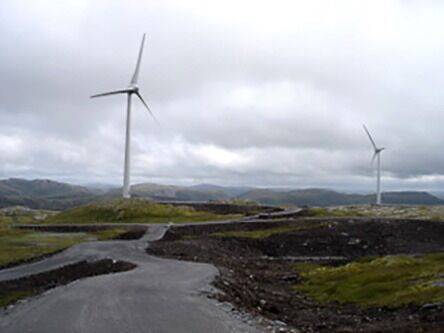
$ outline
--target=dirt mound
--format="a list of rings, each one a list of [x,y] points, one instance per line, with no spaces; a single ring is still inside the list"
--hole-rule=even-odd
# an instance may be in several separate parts
[[[439,252],[444,250],[444,224],[434,222],[424,221],[376,220],[359,219],[359,220],[336,220],[329,221],[327,227],[310,229],[286,234],[278,234],[263,240],[246,240],[249,244],[261,250],[263,254],[276,257],[287,256],[343,256],[351,259],[366,256],[379,256],[393,254],[411,254]]]
[[[274,257],[295,256],[318,256],[345,257],[351,259],[367,256],[378,256],[394,254],[413,254],[430,253],[444,251],[444,223],[412,220],[355,219],[300,219],[289,222],[270,222],[254,223],[250,222],[222,225],[187,226],[173,229],[165,236],[164,241],[186,237],[197,237],[207,238],[212,235],[225,232],[245,231],[262,230],[268,230],[280,228],[290,228],[294,227],[294,231],[278,232],[266,238],[243,237],[240,233],[238,237],[220,237],[212,240],[213,245],[223,240],[225,247],[235,247],[240,245],[244,250],[253,251],[254,255],[261,255]]]

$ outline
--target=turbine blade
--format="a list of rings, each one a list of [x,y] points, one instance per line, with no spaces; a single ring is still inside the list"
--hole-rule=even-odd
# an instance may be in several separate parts
[[[97,94],[90,96],[90,98],[93,98],[105,96],[119,94],[127,93],[131,92],[127,89],[121,89],[123,90],[119,90],[108,92]]]
[[[136,65],[135,71],[132,78],[130,83],[133,84],[137,84],[139,71],[140,69],[141,62],[143,51],[145,38],[145,34],[143,34],[143,36],[141,44],[139,51],[138,59]]]
[[[149,107],[139,92],[138,91],[134,93],[139,97],[139,98],[149,112],[155,121],[158,123],[158,121],[151,110],[150,109]]]
[[[376,150],[375,153],[374,152],[371,162],[372,166],[373,165],[378,153]]]
[[[363,127],[369,138],[375,151],[377,150],[377,147],[374,141],[367,128],[364,124]]]

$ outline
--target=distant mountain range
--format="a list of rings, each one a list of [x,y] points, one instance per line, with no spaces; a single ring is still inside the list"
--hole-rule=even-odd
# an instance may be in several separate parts
[[[274,205],[295,205],[324,206],[362,204],[369,204],[375,201],[375,195],[349,194],[323,189],[304,189],[300,190],[266,189],[250,187],[227,187],[208,184],[203,184],[192,186],[175,186],[144,183],[132,186],[131,194],[135,197],[144,197],[159,201],[221,201],[235,199],[254,201],[261,204]],[[66,209],[101,199],[120,197],[121,188],[99,189],[97,185],[89,187],[75,185],[48,180],[28,180],[13,178],[0,181],[0,208],[15,205],[20,205],[32,208],[49,209]],[[444,204],[444,200],[437,197],[427,192],[407,191],[403,192],[387,192],[382,194],[383,203],[394,204],[439,205]]]
[[[320,189],[310,189],[283,191],[275,191],[267,189],[256,189],[239,195],[239,199],[251,200],[262,204],[275,205],[292,205],[325,206],[340,205],[363,204],[375,203],[375,195],[349,194],[341,193],[330,190]],[[400,192],[386,192],[382,194],[382,199],[383,203],[392,204],[438,205],[444,204],[444,200],[438,198],[426,192],[410,191],[404,191]]]
[[[5,180],[0,180],[0,208],[15,205],[19,205],[39,209],[64,209],[81,205],[94,200],[98,195],[97,191],[85,187],[43,179],[29,180],[13,178]]]

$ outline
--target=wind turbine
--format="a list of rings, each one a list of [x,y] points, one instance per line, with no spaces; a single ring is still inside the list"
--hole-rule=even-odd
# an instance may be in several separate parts
[[[377,161],[377,177],[376,198],[376,204],[379,205],[381,204],[381,194],[380,190],[381,176],[381,155],[380,157],[381,152],[386,149],[384,147],[378,148],[375,143],[366,126],[364,124],[363,127],[370,140],[372,145],[374,149],[374,154],[372,160],[372,165],[376,157]]]
[[[139,52],[135,70],[128,87],[125,89],[118,90],[92,95],[91,98],[120,94],[127,94],[127,110],[126,125],[125,148],[124,170],[123,185],[123,198],[130,198],[130,143],[131,121],[131,102],[133,94],[137,96],[155,120],[154,115],[140,93],[138,83],[137,85],[143,51],[145,38],[145,33],[143,36]]]

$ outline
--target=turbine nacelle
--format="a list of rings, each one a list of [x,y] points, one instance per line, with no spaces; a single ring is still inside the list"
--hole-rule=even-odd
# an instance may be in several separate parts
[[[379,148],[375,149],[375,154],[381,153],[381,152],[387,148],[384,147]]]

